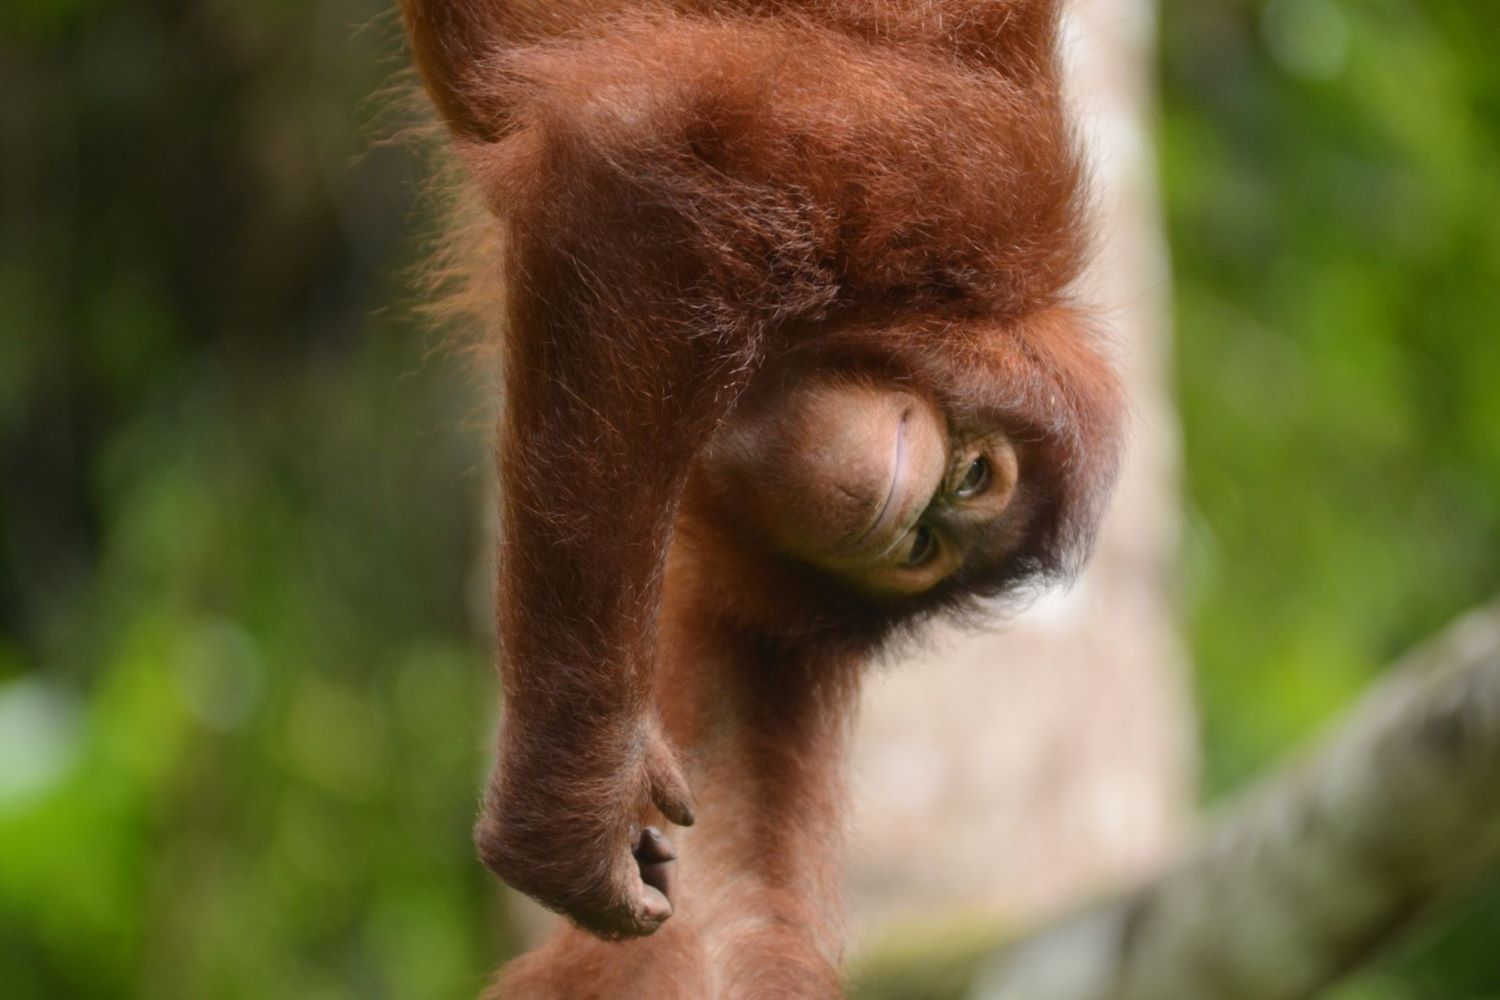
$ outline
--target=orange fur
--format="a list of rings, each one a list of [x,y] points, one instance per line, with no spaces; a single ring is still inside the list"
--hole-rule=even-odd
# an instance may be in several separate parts
[[[1054,65],[1058,4],[1043,0],[402,0],[417,64],[489,219],[481,225],[464,306],[500,323],[506,392],[500,443],[502,543],[498,614],[506,711],[499,762],[476,833],[482,856],[500,875],[597,935],[573,927],[505,972],[493,997],[837,997],[840,764],[861,667],[895,631],[945,609],[1072,571],[1086,551],[1116,464],[1120,403],[1114,376],[1067,292],[1085,257],[1080,175]],[[1024,536],[920,598],[877,604],[770,557],[730,519],[700,461],[746,392],[774,393],[778,370],[807,358],[917,386],[947,412],[974,415],[1025,445]],[[637,877],[625,848],[634,822],[693,819],[696,828],[674,834],[682,854],[677,913],[649,938],[617,942],[655,928],[626,898]]]

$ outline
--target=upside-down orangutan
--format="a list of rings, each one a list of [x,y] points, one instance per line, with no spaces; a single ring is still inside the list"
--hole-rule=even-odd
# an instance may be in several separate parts
[[[492,997],[833,998],[839,988],[840,771],[861,668],[893,637],[938,612],[960,610],[1074,570],[1086,552],[1116,464],[1121,408],[1117,384],[1089,323],[1067,294],[1085,256],[1079,166],[1058,85],[1056,0],[401,0],[416,64],[504,249],[472,264],[503,278],[489,309],[502,317],[504,398],[499,447],[502,536],[497,610],[505,710],[498,758],[475,835],[487,866],[573,923],[501,973]]]

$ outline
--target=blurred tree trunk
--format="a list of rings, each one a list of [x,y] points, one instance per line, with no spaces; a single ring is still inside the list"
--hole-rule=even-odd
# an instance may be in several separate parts
[[[1005,951],[981,977],[976,1000],[1200,1000],[1208,997],[1301,1000],[1368,960],[1431,905],[1500,862],[1500,601],[1465,619],[1399,665],[1393,675],[1374,689],[1310,759],[1296,760],[1249,795],[1165,876],[1126,896],[1089,909]]]
[[[1178,521],[1178,439],[1168,394],[1168,269],[1160,224],[1153,155],[1154,5],[1150,0],[1073,0],[1065,42],[1073,99],[1092,164],[1100,239],[1097,264],[1081,292],[1116,346],[1134,407],[1129,456],[1095,559],[1071,592],[1044,598],[1002,633],[944,633],[916,659],[870,680],[853,763],[856,810],[851,870],[854,921],[866,935],[901,937],[898,928],[976,912],[1025,923],[1084,892],[1138,877],[1176,850],[1194,797],[1194,727],[1172,589]]]

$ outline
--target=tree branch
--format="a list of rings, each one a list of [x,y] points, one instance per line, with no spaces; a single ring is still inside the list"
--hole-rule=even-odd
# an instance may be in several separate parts
[[[1310,755],[1294,761],[1248,794],[1167,873],[1127,895],[1094,906],[1017,943],[987,963],[972,994],[977,1000],[1290,1000],[1307,997],[1358,966],[1435,900],[1466,885],[1500,860],[1500,606],[1498,602],[1467,616],[1401,662]]]

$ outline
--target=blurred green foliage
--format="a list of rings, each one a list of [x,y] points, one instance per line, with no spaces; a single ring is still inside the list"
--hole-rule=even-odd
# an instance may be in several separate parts
[[[15,998],[406,998],[475,995],[506,940],[496,889],[473,860],[468,833],[483,772],[494,690],[479,606],[487,565],[481,533],[488,462],[466,424],[484,412],[471,388],[398,307],[412,296],[404,274],[422,238],[414,154],[374,144],[376,95],[401,65],[395,21],[373,0],[310,3],[29,0],[0,12],[0,417],[0,996]]]
[[[1238,785],[1348,702],[1384,664],[1464,609],[1500,592],[1500,130],[1500,3],[1470,0],[1164,0],[1162,157],[1176,284],[1179,401],[1185,437],[1188,503],[1185,595],[1203,719],[1207,791],[1212,798]],[[1466,906],[1464,920],[1413,945],[1408,957],[1348,988],[1345,1000],[1452,1000],[1500,997],[1500,889],[1499,884]]]
[[[470,997],[506,948],[506,913],[471,857],[467,833],[483,771],[493,692],[484,625],[486,461],[474,387],[398,307],[412,295],[404,275],[424,232],[413,154],[373,144],[375,96],[401,67],[393,19],[380,1],[20,0],[0,15],[0,363],[0,995],[25,999]],[[1200,680],[1210,798],[1234,787],[1348,701],[1388,659],[1500,584],[1500,166],[1500,6],[1481,0],[1164,0],[1163,160],[1177,284],[1180,390],[1190,488],[1184,593]],[[1493,891],[1341,994],[1347,1000],[1457,1000],[1500,997],[1500,892]]]

